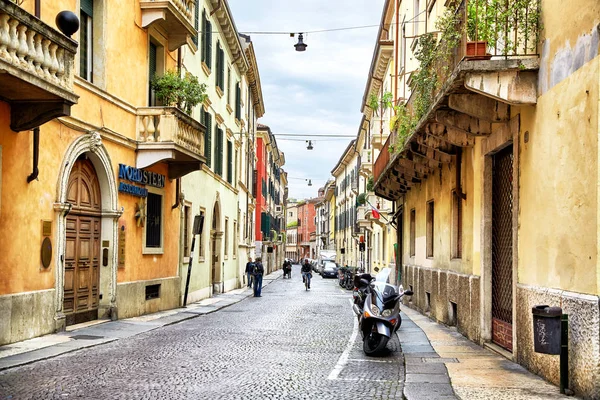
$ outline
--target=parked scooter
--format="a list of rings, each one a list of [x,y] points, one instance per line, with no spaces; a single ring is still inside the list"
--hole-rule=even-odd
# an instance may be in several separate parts
[[[400,314],[400,301],[402,297],[412,295],[413,291],[400,289],[394,285],[387,283],[391,270],[390,268],[383,268],[374,278],[369,274],[357,274],[355,278],[354,304],[353,309],[359,320],[359,325],[363,339],[363,350],[366,355],[373,356],[382,352],[386,347],[388,341],[399,328],[402,322]]]

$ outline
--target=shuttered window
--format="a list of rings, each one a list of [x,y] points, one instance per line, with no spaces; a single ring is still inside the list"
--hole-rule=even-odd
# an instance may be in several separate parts
[[[431,259],[434,255],[434,203],[435,202],[431,201],[427,203],[427,213],[426,217],[427,217],[426,221],[427,225],[426,239],[427,251],[427,257]]]
[[[197,3],[194,6],[194,27],[198,32],[199,30],[199,2],[195,2]],[[200,32],[199,32],[191,38],[194,44],[198,47],[199,39]]]
[[[216,56],[217,54],[216,63],[216,86],[220,88],[223,93],[224,91],[224,63],[224,52],[219,42],[217,42],[217,49]]]
[[[227,158],[228,164],[227,175],[227,179],[228,183],[232,184],[233,182],[233,148],[232,143],[231,141],[227,141]]]
[[[204,114],[204,119],[206,128],[205,141],[205,150],[206,164],[208,168],[211,168],[212,162],[212,123],[212,115],[208,112],[202,111]]]
[[[215,166],[214,170],[219,176],[223,177],[223,130],[217,127],[216,128],[216,132],[215,155]]]
[[[235,102],[236,100],[235,109],[235,118],[239,120],[241,119],[241,92],[240,83],[238,82],[236,83],[235,96]]]
[[[81,26],[80,33],[80,46],[79,50],[80,54],[80,76],[85,79],[91,82],[92,80],[93,40],[93,0],[81,0],[80,17],[80,22]]]
[[[410,250],[410,257],[415,256],[416,232],[416,212],[413,208],[410,212],[410,247],[409,252]]]
[[[202,38],[201,62],[202,60],[210,70],[211,67],[212,57],[212,25],[207,17],[205,9],[203,12]]]

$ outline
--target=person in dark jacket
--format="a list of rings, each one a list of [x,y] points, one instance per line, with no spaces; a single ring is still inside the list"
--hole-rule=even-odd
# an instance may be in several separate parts
[[[303,279],[303,284],[307,278],[308,280],[308,289],[310,289],[310,282],[312,275],[312,269],[308,259],[305,259],[304,263],[301,268],[301,271]]]
[[[253,280],[254,264],[251,257],[249,257],[247,262],[245,271],[247,278],[247,286],[249,289],[252,285]]]
[[[259,256],[254,264],[254,269],[253,273],[254,277],[254,297],[261,297],[262,283],[264,271],[264,268],[261,261],[261,259]]]

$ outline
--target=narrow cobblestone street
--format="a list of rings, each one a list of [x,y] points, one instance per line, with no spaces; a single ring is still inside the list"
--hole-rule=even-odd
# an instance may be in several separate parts
[[[314,277],[311,291],[304,291],[298,266],[294,266],[293,279],[279,279],[264,288],[262,298],[249,298],[217,312],[104,345],[82,350],[52,359],[0,372],[0,399],[53,399],[62,398],[107,399],[379,399],[401,399],[404,373],[398,338],[394,338],[388,345],[389,354],[381,358],[366,358],[361,349],[360,334],[356,335],[353,345],[349,347],[349,340],[353,335],[353,316],[350,306],[350,293],[339,288],[336,280]]]

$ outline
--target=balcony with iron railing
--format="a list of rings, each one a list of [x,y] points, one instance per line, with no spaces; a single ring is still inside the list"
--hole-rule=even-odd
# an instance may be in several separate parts
[[[10,0],[0,0],[0,98],[10,104],[11,116],[10,127],[14,132],[29,130],[57,117],[70,115],[71,106],[77,102],[78,97],[73,91],[74,69],[74,61],[77,50],[77,43],[30,14]]]
[[[191,37],[199,34],[194,27],[195,8],[197,5],[197,0],[140,0],[140,6],[142,13],[142,27],[146,28],[152,25],[159,26],[168,36],[168,47],[169,51],[173,51],[186,44]]]
[[[499,2],[491,0],[461,0],[455,9],[449,10],[439,19],[438,32],[421,35],[418,39],[416,58],[422,63],[411,77],[410,95],[406,104],[395,112],[406,117],[399,119],[390,136],[385,142],[374,166],[375,192],[382,197],[395,201],[412,186],[433,173],[443,164],[451,162],[456,147],[472,147],[475,142],[474,138],[490,136],[492,124],[502,124],[504,129],[514,129],[508,110],[508,105],[535,105],[537,101],[537,77],[539,66],[538,45],[539,31],[539,3],[535,0],[524,2]],[[476,54],[476,49],[485,50]]]
[[[203,125],[176,107],[143,107],[137,109],[138,144],[137,149],[137,168],[144,168],[159,162],[166,162],[169,166],[169,178],[174,179],[200,169],[205,160],[204,151],[204,137],[206,129]]]

